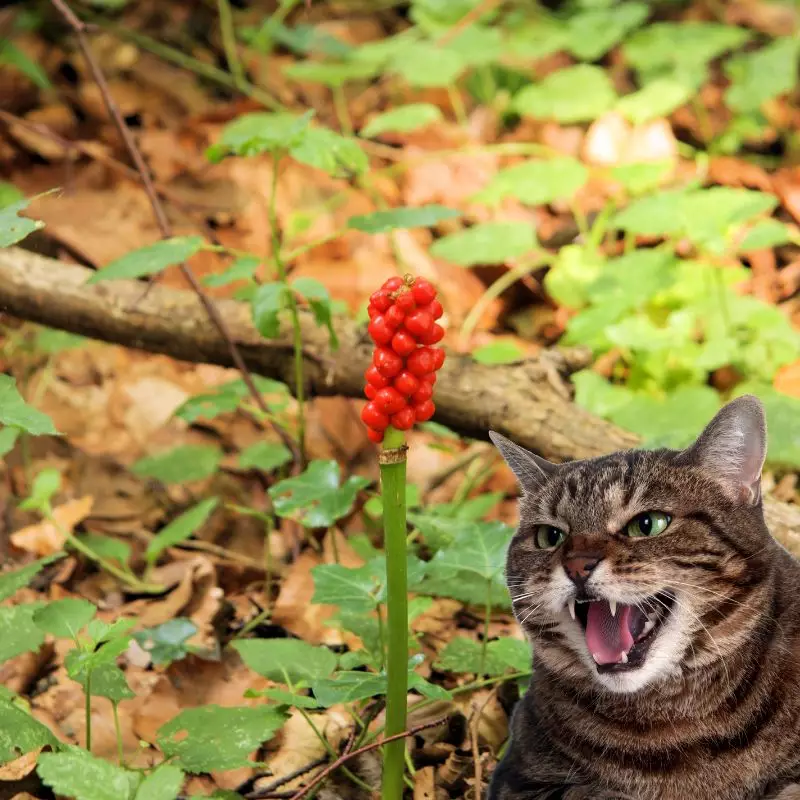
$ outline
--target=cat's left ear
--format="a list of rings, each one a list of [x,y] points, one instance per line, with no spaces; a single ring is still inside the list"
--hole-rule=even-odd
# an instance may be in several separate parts
[[[734,496],[752,505],[757,504],[760,498],[760,481],[767,448],[767,433],[765,415],[761,402],[754,395],[743,395],[722,408],[708,425],[694,444],[683,453],[692,463],[705,468],[734,492]]]
[[[489,431],[490,438],[516,476],[520,486],[524,493],[534,492],[541,488],[548,479],[554,474],[558,466],[518,445],[509,439],[493,431]]]

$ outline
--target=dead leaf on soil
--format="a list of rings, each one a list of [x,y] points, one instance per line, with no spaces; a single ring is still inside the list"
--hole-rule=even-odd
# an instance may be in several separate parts
[[[33,554],[40,557],[52,554],[62,549],[66,540],[66,535],[72,533],[76,525],[84,519],[91,511],[94,499],[91,495],[86,495],[78,499],[73,500],[56,507],[53,511],[54,522],[45,520],[18,530],[11,534],[10,540],[14,547]]]

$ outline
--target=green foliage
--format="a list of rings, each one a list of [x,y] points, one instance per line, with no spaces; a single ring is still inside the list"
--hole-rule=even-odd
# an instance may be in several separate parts
[[[265,441],[260,441],[240,451],[239,460],[239,465],[243,470],[256,469],[266,472],[270,472],[292,461],[292,452],[283,444]]]
[[[58,747],[58,741],[48,728],[39,722],[28,712],[7,699],[1,699],[0,704],[0,764],[5,764],[40,747],[47,745]]]
[[[188,653],[187,641],[197,633],[198,629],[192,621],[183,617],[175,617],[155,627],[144,629],[133,634],[134,638],[141,648],[148,652],[154,665],[167,665],[185,657]]]
[[[21,241],[31,233],[43,227],[44,223],[25,217],[19,217],[19,212],[25,210],[30,202],[27,198],[0,207],[0,248],[8,247]]]
[[[326,647],[315,647],[301,640],[291,639],[254,640],[234,641],[233,646],[249,668],[272,681],[294,685],[300,682],[308,682],[329,677],[337,667],[337,655]]]
[[[475,197],[475,201],[490,204],[498,203],[507,197],[513,197],[528,205],[540,205],[550,203],[556,200],[566,200],[573,196],[588,180],[589,173],[587,168],[577,160],[570,158],[555,158],[547,160],[530,160],[503,170],[497,173],[488,186]]]
[[[92,275],[86,283],[93,284],[108,280],[140,278],[158,273],[171,266],[182,263],[202,249],[205,240],[199,236],[185,236],[165,239],[123,255]]]
[[[36,625],[33,618],[35,613],[45,606],[40,603],[32,603],[0,608],[0,663],[26,652],[36,652],[44,641],[45,635],[41,628]]]
[[[279,313],[288,307],[290,300],[290,288],[282,282],[271,282],[258,287],[252,298],[251,306],[253,322],[259,333],[266,338],[276,338],[280,331]]]
[[[258,256],[248,256],[237,257],[229,268],[221,273],[206,276],[202,279],[204,284],[210,287],[221,287],[240,280],[249,280],[253,278],[262,261]]]
[[[213,392],[203,394],[192,397],[176,410],[175,415],[189,424],[201,419],[213,419],[221,414],[236,411],[250,395],[248,388],[242,379],[237,379],[219,387]],[[276,412],[285,407],[288,396],[288,390],[284,383],[256,375],[252,378],[258,390],[265,396],[268,407]]]
[[[375,138],[387,133],[405,133],[420,129],[444,118],[439,108],[427,103],[413,103],[411,104],[398,106],[373,117],[361,131],[361,136],[365,138]]]
[[[45,71],[22,50],[6,37],[0,39],[0,64],[7,64],[13,66],[28,78],[39,88],[44,90],[51,89],[52,85]]]
[[[143,458],[132,465],[131,469],[135,474],[155,479],[164,483],[175,483],[201,480],[212,475],[217,471],[222,455],[218,447],[210,445],[184,445],[156,455]]]
[[[298,295],[307,301],[311,309],[317,324],[327,328],[330,335],[331,348],[335,350],[338,346],[338,340],[332,322],[332,300],[326,287],[318,280],[308,277],[300,277],[293,280],[290,285],[291,289]]]
[[[519,222],[487,222],[475,225],[465,230],[443,237],[435,242],[430,249],[431,255],[465,267],[469,267],[481,264],[501,264],[526,254],[536,246],[535,230],[529,225]]]
[[[486,654],[482,672],[487,675],[501,675],[509,670],[524,672],[529,672],[531,667],[531,656],[529,646],[523,641],[507,637],[489,642],[486,648]],[[439,670],[460,674],[468,673],[480,674],[483,655],[481,643],[464,637],[456,637],[449,642],[440,654],[435,666]]]
[[[67,598],[62,600],[51,602],[37,611],[33,618],[35,623],[44,631],[58,638],[67,638],[76,639],[80,631],[94,616],[97,610],[95,606],[88,601],[77,598]]]
[[[758,50],[738,55],[726,61],[726,72],[731,82],[725,96],[726,103],[732,110],[740,112],[752,112],[759,111],[764,103],[779,95],[792,91],[796,86],[796,77],[800,47],[800,42],[795,36],[778,38]]]
[[[35,576],[39,574],[44,567],[63,557],[64,553],[58,553],[42,558],[18,569],[0,573],[0,601],[7,599],[15,594],[16,591],[28,585]]]
[[[154,564],[166,549],[186,540],[192,536],[198,529],[204,525],[220,501],[215,497],[210,497],[202,501],[180,515],[159,531],[148,544],[145,555],[148,564]]]
[[[42,435],[49,434],[54,435],[58,433],[49,417],[26,403],[20,394],[13,378],[7,375],[0,375],[0,424],[13,427],[32,435]]]
[[[511,341],[502,341],[493,342],[475,349],[472,353],[472,357],[479,363],[488,364],[504,364],[513,363],[521,360],[526,356],[518,345]]]
[[[78,800],[123,800],[131,797],[139,782],[139,775],[114,765],[110,762],[93,756],[78,747],[68,747],[63,752],[53,753],[42,753],[39,758],[37,771],[43,782],[58,794]]]
[[[180,792],[184,779],[184,774],[178,767],[168,764],[163,764],[159,766],[142,781],[133,800],[175,800]]]
[[[417,207],[404,207],[383,211],[374,212],[367,215],[350,217],[346,227],[370,234],[377,234],[396,229],[405,229],[421,227],[430,227],[444,220],[451,219],[461,216],[462,212],[439,205],[429,205]]]
[[[83,534],[77,537],[79,541],[86,545],[95,553],[101,557],[111,561],[116,561],[122,566],[128,565],[131,555],[131,545],[127,542],[123,540],[97,534]]]

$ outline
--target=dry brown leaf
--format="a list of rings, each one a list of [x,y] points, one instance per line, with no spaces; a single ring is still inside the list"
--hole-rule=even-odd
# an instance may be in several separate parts
[[[57,506],[53,511],[54,522],[45,520],[18,530],[11,534],[10,540],[15,547],[40,557],[52,554],[61,550],[66,540],[66,535],[72,533],[76,525],[84,519],[91,511],[94,499],[90,494]]]
[[[435,773],[433,767],[424,767],[416,772],[414,779],[414,787],[413,800],[436,800]]]
[[[773,383],[774,388],[779,392],[793,397],[800,398],[800,359],[779,369],[774,378]]]
[[[0,767],[0,781],[15,781],[20,780],[32,772],[36,766],[39,753],[41,753],[43,747],[39,747]]]

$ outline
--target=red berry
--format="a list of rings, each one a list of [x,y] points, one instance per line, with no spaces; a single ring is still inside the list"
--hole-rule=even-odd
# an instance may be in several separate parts
[[[384,312],[390,308],[393,302],[387,291],[379,290],[370,295],[370,303],[377,308],[380,312]]]
[[[437,376],[435,372],[433,372],[425,375],[420,378],[421,381],[429,384],[432,386],[437,382]]]
[[[374,353],[373,360],[373,364],[381,374],[387,378],[391,378],[398,374],[403,367],[403,359],[395,352],[387,347],[377,347]]]
[[[420,347],[409,355],[406,366],[409,371],[416,376],[420,377],[435,370],[435,358],[433,349],[428,347]]]
[[[419,338],[420,343],[427,346],[436,344],[442,340],[445,333],[443,327],[437,323],[433,323],[431,330]]]
[[[442,317],[444,312],[443,308],[441,304],[438,300],[434,300],[429,305],[426,310],[430,312],[435,321]]]
[[[409,332],[418,337],[425,337],[432,331],[435,324],[432,316],[426,311],[419,309],[406,316],[405,326]]]
[[[381,314],[378,308],[371,303],[367,306],[367,312],[370,320],[374,319],[377,316]]]
[[[370,336],[375,343],[379,345],[383,345],[387,344],[391,341],[393,334],[393,330],[388,326],[385,316],[376,316],[369,324],[367,329]]]
[[[417,346],[417,341],[410,333],[404,330],[401,330],[392,336],[391,345],[393,351],[400,356],[405,357],[414,352]]]
[[[383,441],[384,435],[383,431],[379,431],[368,427],[367,432],[368,438],[372,441],[376,443],[380,443]]]
[[[370,384],[377,389],[383,388],[389,385],[389,381],[387,377],[382,374],[373,364],[364,373],[365,380]]]
[[[397,413],[391,416],[391,422],[392,426],[399,430],[408,430],[413,427],[413,425],[416,419],[415,410],[408,406],[407,406]]]
[[[404,284],[403,278],[399,277],[393,277],[386,280],[383,285],[381,289],[388,293],[396,291],[400,289]]]
[[[402,410],[406,405],[406,400],[397,390],[392,387],[388,387],[378,391],[374,401],[375,406],[381,411],[389,415],[394,414]]]
[[[410,396],[416,392],[420,385],[420,380],[407,370],[403,370],[394,378],[393,383],[394,388],[404,396]]]
[[[376,387],[369,383],[367,383],[364,390],[364,393],[368,400],[372,400],[374,399],[378,391]]]
[[[433,415],[435,411],[434,403],[430,400],[428,400],[416,406],[414,410],[415,416],[417,422],[424,422],[430,419]]]
[[[387,323],[391,328],[395,329],[401,325],[404,322],[405,316],[404,312],[396,305],[392,305],[385,314],[385,319]]]
[[[416,302],[420,306],[424,306],[434,301],[436,297],[436,290],[430,283],[423,279],[417,279],[412,288],[412,293]]]
[[[412,313],[416,308],[416,304],[413,295],[410,291],[406,291],[399,294],[395,301],[396,306],[403,310],[406,313]]]
[[[423,381],[416,392],[410,398],[411,402],[415,407],[431,399],[433,392],[432,384]]]
[[[361,419],[367,426],[376,430],[384,430],[388,426],[390,421],[388,416],[378,409],[374,402],[370,402],[365,405],[361,413]]]
[[[434,371],[441,369],[445,360],[446,356],[445,351],[441,348],[431,348],[434,355]]]

